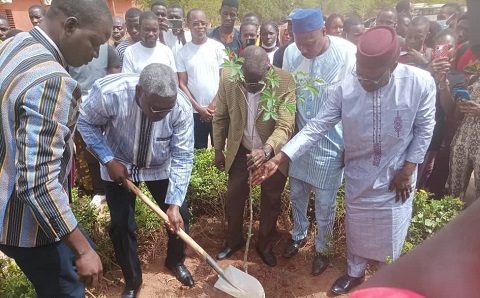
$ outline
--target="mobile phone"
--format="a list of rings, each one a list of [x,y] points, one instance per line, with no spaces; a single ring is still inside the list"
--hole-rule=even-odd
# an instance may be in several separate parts
[[[183,25],[183,21],[180,19],[167,19],[168,23],[169,22],[172,29],[182,29]]]
[[[256,39],[252,38],[248,38],[250,39],[246,39],[246,47],[255,45],[256,43]]]
[[[448,44],[443,44],[445,45],[436,45],[435,49],[433,52],[432,56],[433,60],[440,58],[444,58],[448,57],[449,53],[448,52]]]
[[[463,89],[459,89],[456,91],[455,98],[458,100],[462,100],[469,101],[471,100],[471,96],[468,90]]]

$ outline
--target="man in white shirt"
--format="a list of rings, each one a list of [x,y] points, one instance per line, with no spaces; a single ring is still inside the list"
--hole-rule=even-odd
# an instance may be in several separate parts
[[[177,59],[178,53],[181,48],[188,42],[192,40],[191,32],[183,30],[184,12],[183,7],[177,4],[174,4],[167,8],[167,19],[173,21],[169,21],[170,27],[167,31],[163,32],[163,38],[165,43],[172,51],[174,55],[175,59]],[[177,20],[178,24],[174,24],[175,20]],[[181,27],[176,26],[181,24]]]
[[[220,66],[227,57],[224,51],[225,47],[220,43],[207,37],[207,22],[205,13],[199,9],[193,9],[187,13],[187,22],[192,34],[192,41],[187,43],[178,53],[177,64],[179,83],[180,89],[186,93],[194,109],[194,125],[195,149],[208,148],[208,138],[210,134],[212,141],[212,120],[215,107],[215,97],[217,93],[219,85]]]
[[[172,52],[169,48],[158,41],[158,37],[160,32],[157,16],[152,12],[143,12],[140,16],[140,31],[141,41],[127,48],[124,55],[122,71],[125,73],[141,73],[146,66],[153,63],[159,63],[164,64],[172,68],[172,70],[176,72],[175,60]]]

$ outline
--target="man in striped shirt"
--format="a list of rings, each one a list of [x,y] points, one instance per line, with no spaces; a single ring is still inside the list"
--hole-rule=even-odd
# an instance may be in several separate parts
[[[73,148],[73,138],[81,93],[77,83],[67,74],[67,65],[80,66],[97,57],[100,45],[106,42],[111,34],[112,20],[108,7],[103,0],[53,0],[50,8],[42,23],[29,32],[18,34],[15,38],[9,39],[0,45],[0,190],[0,250],[15,261],[33,284],[39,297],[85,297],[84,285],[96,285],[102,277],[102,267],[100,259],[81,230],[69,206],[68,176]]]
[[[100,162],[102,178],[105,182],[106,198],[110,212],[111,224],[109,233],[114,247],[117,261],[120,265],[126,281],[126,286],[122,297],[137,297],[142,283],[142,276],[135,235],[135,194],[129,191],[127,180],[137,183],[144,181],[158,204],[168,214],[170,225],[167,255],[165,264],[185,286],[193,286],[194,282],[188,269],[184,266],[185,252],[185,243],[175,235],[179,227],[188,232],[189,211],[184,201],[191,173],[193,161],[193,116],[192,108],[186,95],[176,88],[176,75],[170,67],[159,63],[148,65],[140,74],[126,73],[108,76],[96,82],[83,105],[78,124],[78,128],[85,142]]]

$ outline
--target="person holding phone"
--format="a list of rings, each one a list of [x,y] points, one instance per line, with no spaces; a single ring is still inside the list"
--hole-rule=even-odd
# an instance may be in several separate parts
[[[447,131],[453,127],[450,120],[452,116],[454,105],[454,98],[456,90],[464,88],[465,75],[453,68],[451,62],[455,59],[456,36],[455,32],[450,29],[445,29],[435,36],[435,49],[432,54],[433,60],[429,68],[431,73],[435,79],[437,85],[436,96],[436,103],[435,126],[432,139],[426,154],[424,162],[418,167],[417,184],[417,188],[422,189],[427,189],[434,193],[437,198],[441,198],[445,194],[444,190],[449,170],[449,158],[450,146],[451,137],[446,139]]]
[[[463,120],[454,137],[452,142],[450,160],[450,171],[447,184],[450,192],[453,196],[465,199],[465,194],[473,171],[475,175],[475,194],[476,198],[480,197],[480,148],[478,145],[480,141],[480,85],[479,76],[478,74],[470,79],[470,85],[467,90],[457,91],[455,101],[459,110],[464,116]]]
[[[244,49],[249,46],[252,46],[256,45],[256,41],[258,37],[257,28],[256,24],[252,23],[243,23],[240,27],[240,36],[241,46],[238,53],[240,57],[242,54]]]
[[[184,45],[192,40],[192,36],[190,31],[185,31],[183,27],[184,19],[184,10],[182,6],[177,4],[172,4],[167,10],[167,21],[169,25],[169,29],[163,33],[163,38],[166,44],[172,51],[174,55],[175,59],[177,59],[177,56],[180,49],[184,47]]]

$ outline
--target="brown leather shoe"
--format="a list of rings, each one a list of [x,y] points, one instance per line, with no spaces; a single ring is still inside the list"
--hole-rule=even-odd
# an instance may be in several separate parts
[[[347,274],[345,274],[336,280],[332,286],[331,289],[332,292],[339,295],[348,293],[350,291],[354,288],[362,283],[363,283],[365,276],[357,277],[352,277]]]

